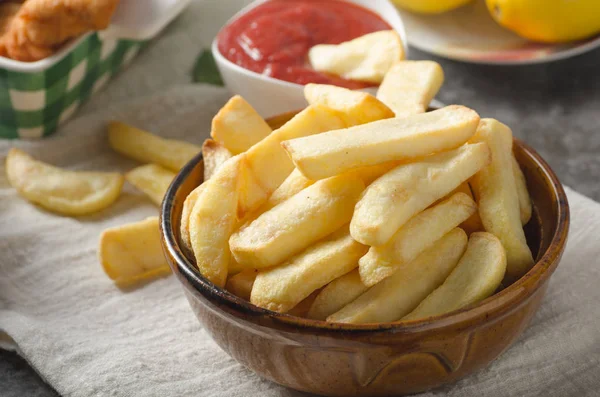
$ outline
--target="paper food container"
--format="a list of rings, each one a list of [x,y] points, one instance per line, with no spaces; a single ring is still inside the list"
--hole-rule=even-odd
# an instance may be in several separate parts
[[[191,0],[121,0],[109,28],[100,32],[90,32],[72,41],[51,57],[35,62],[22,62],[0,57],[0,139],[35,139],[44,137],[54,132],[59,125],[73,116],[82,103],[106,85],[112,76],[131,62],[142,48],[154,37],[188,5]]]

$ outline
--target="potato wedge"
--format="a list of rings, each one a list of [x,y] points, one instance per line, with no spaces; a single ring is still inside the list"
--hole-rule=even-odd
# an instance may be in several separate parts
[[[249,270],[245,270],[234,275],[229,277],[226,283],[225,287],[228,291],[237,296],[241,298],[249,301],[253,285],[256,278],[258,274],[258,270],[250,269]]]
[[[355,204],[364,188],[363,182],[357,177],[353,175],[340,175],[316,183],[303,190],[270,210],[262,214],[248,225],[242,227],[232,235],[229,241],[231,250],[237,262],[245,266],[258,269],[277,265],[335,231],[350,220]]]
[[[238,214],[240,218],[262,205],[273,192],[288,176],[294,170],[294,165],[281,145],[284,140],[316,134],[334,129],[345,128],[345,123],[338,112],[321,105],[311,105],[302,111],[280,128],[252,147],[246,153],[246,164],[247,172],[244,176]]]
[[[193,255],[189,231],[189,219],[195,204],[200,194],[206,185],[202,184],[194,189],[186,198],[183,205],[181,218],[180,223],[180,236],[184,251],[189,255]]]
[[[272,130],[266,122],[256,111],[250,104],[239,95],[234,95],[219,111],[212,121],[211,137],[216,141],[220,143],[234,155],[244,152],[270,134]]]
[[[111,121],[108,126],[108,137],[110,146],[116,151],[120,153],[143,163],[154,163],[162,166],[172,171],[177,172],[189,161],[202,150],[200,147],[191,143],[163,138],[120,122],[116,121]]]
[[[331,85],[319,84],[307,84],[304,88],[304,94],[307,101],[310,105],[314,105],[319,104],[330,108],[339,111],[345,119],[347,125],[358,125],[367,123],[378,120],[394,117],[394,112],[376,98],[368,93],[360,91],[355,91],[348,89]]]
[[[297,168],[309,179],[321,179],[348,171],[358,167],[380,164],[389,161],[416,158],[436,152],[457,148],[473,136],[479,122],[479,117],[475,111],[462,106],[452,105],[441,109],[404,118],[387,119],[349,128],[283,141],[282,145],[289,154]]]
[[[444,74],[442,68],[438,63],[431,61],[399,61],[393,65],[385,76],[377,92],[377,98],[395,112],[395,117],[406,117],[415,114],[426,112],[430,102],[435,96],[441,87],[444,81]]]
[[[445,235],[411,262],[406,264],[390,277],[375,285],[351,303],[327,318],[327,321],[347,323],[366,323],[389,322],[398,320],[409,313],[417,307],[421,301],[442,284],[458,263],[467,246],[468,237],[464,231],[459,228],[455,228]]]
[[[285,313],[311,294],[312,292],[356,267],[358,259],[366,253],[368,248],[352,239],[346,226],[329,238],[312,246],[282,265],[260,272],[256,278],[251,295],[251,302],[256,305],[274,311]]]
[[[237,222],[236,213],[238,198],[239,172],[243,158],[243,153],[227,161],[212,178],[203,184],[204,188],[199,193],[189,218],[189,232],[192,250],[195,257],[197,266],[201,274],[216,285],[221,287],[225,285],[230,259],[229,239]]]
[[[307,314],[308,318],[320,320],[324,320],[330,315],[338,311],[362,295],[368,288],[362,283],[358,269],[355,269],[332,281],[319,292],[311,306]]]
[[[528,191],[527,184],[525,177],[514,155],[511,158],[512,162],[513,170],[516,186],[519,204],[520,213],[520,217],[522,225],[527,224],[531,218],[532,214],[532,204],[530,196]]]
[[[469,145],[464,145],[454,150],[437,154],[426,158],[419,162],[400,165],[378,179],[367,188],[356,206],[350,228],[353,238],[364,244],[372,246],[379,246],[387,243],[398,229],[412,217],[431,205],[437,200],[447,195],[485,166],[491,161],[489,147],[484,143]]]
[[[113,172],[85,172],[65,170],[37,160],[19,149],[13,148],[9,152],[6,159],[6,170],[8,181],[22,197],[50,211],[64,215],[73,216],[85,215],[97,212],[109,206],[119,197],[124,180],[121,174]]]
[[[210,179],[223,164],[233,156],[231,152],[223,145],[218,142],[211,139],[208,139],[203,142],[202,148],[204,171],[204,181]]]
[[[125,174],[125,180],[142,192],[153,202],[157,205],[160,206],[167,191],[176,174],[173,172],[161,166],[154,164],[148,164],[138,167],[137,167]]]
[[[411,313],[406,316],[401,320],[414,320],[444,314],[478,302],[492,295],[501,283],[507,267],[505,252],[499,239],[490,233],[478,232],[470,236],[466,251],[454,269],[443,283],[423,300]]]
[[[521,221],[519,200],[512,159],[512,132],[509,127],[493,119],[482,119],[472,142],[485,142],[489,145],[492,155],[492,162],[477,173],[472,179],[472,183],[479,201],[479,213],[485,230],[497,236],[506,250],[507,264],[507,270],[506,274],[508,281],[514,281],[526,273],[533,266],[533,257],[527,244]]]
[[[347,79],[376,83],[380,83],[392,65],[405,57],[403,44],[399,35],[393,30],[388,30],[371,33],[337,45],[325,44],[316,45],[309,50],[309,62],[315,70],[337,75]]]
[[[370,248],[368,253],[359,260],[359,270],[363,283],[368,286],[372,286],[390,276],[407,264],[414,260],[419,255],[433,245],[446,234],[466,220],[477,210],[477,206],[471,198],[463,193],[456,193],[451,197],[411,218],[404,226],[400,228],[388,243],[384,245]]]
[[[158,216],[154,216],[141,221],[107,229],[101,234],[99,244],[99,255],[100,261],[106,274],[120,286],[127,286],[157,277],[170,274],[170,269],[162,250]]]

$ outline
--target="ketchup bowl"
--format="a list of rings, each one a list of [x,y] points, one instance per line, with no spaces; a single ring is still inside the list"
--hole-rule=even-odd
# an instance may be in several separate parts
[[[303,94],[303,84],[287,81],[243,67],[228,59],[220,50],[220,42],[226,34],[229,27],[254,9],[268,2],[281,0],[258,0],[253,2],[232,17],[225,25],[212,43],[212,52],[219,70],[227,87],[232,93],[241,95],[264,117],[269,117],[301,108],[307,105]],[[402,40],[405,54],[408,54],[407,39],[403,23],[394,5],[389,0],[337,0],[341,2],[353,3],[353,8],[365,13],[367,17],[374,16],[382,21],[398,32]],[[377,88],[355,82],[331,80],[322,75],[323,81],[308,76],[304,83],[313,82],[318,82],[345,86],[356,89],[363,89],[372,93]],[[281,49],[294,51],[296,43],[285,43]],[[277,28],[274,32],[266,32],[262,37],[260,31],[256,32],[260,38],[270,37],[277,32]],[[299,65],[296,69],[300,73],[311,74],[309,69]],[[261,55],[250,53],[249,57],[261,63]],[[246,45],[241,37],[237,37],[237,42],[242,46]],[[311,34],[318,29],[311,26],[306,30]],[[280,73],[286,74],[285,68],[279,68]],[[310,0],[308,4],[314,2],[316,6],[318,1]],[[359,26],[353,29],[360,32]],[[275,72],[270,71],[274,75],[279,75]]]

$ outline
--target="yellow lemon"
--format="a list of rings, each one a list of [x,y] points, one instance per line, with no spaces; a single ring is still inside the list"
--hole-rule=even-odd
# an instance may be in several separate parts
[[[492,16],[498,23],[525,38],[536,41],[552,43],[566,42],[583,39],[600,32],[600,0],[486,0],[487,7]]]
[[[438,14],[446,12],[464,5],[472,1],[473,0],[393,0],[394,3],[400,7],[414,12],[428,14]]]

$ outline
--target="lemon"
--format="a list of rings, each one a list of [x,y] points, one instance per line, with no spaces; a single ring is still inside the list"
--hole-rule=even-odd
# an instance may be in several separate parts
[[[501,25],[513,31],[523,37],[535,41],[553,43],[569,42],[586,38],[600,32],[600,0],[486,0],[487,7],[493,18]]]
[[[400,7],[414,12],[428,14],[437,14],[446,12],[464,5],[472,1],[473,0],[393,0],[394,3]]]

